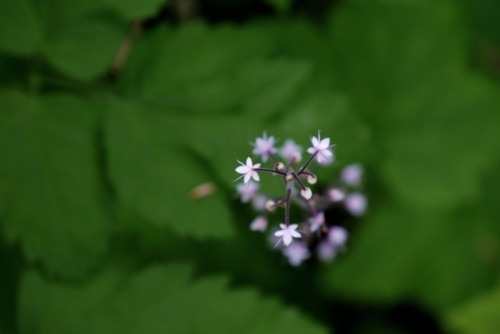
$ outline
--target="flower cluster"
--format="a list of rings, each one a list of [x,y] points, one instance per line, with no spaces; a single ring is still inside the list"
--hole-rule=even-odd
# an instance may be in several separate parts
[[[311,138],[311,146],[305,151],[310,154],[308,158],[301,166],[302,156],[302,147],[289,139],[285,141],[281,148],[276,147],[276,140],[274,136],[269,136],[265,133],[253,143],[254,148],[252,153],[261,159],[263,163],[255,163],[250,156],[246,158],[245,163],[238,161],[240,165],[234,170],[241,175],[238,179],[243,179],[243,183],[237,184],[237,190],[242,203],[251,203],[256,211],[261,213],[250,223],[250,230],[264,232],[268,230],[269,220],[269,215],[279,207],[284,208],[284,219],[276,225],[280,227],[273,230],[271,238],[273,246],[281,251],[291,265],[296,266],[311,257],[311,253],[315,252],[320,260],[327,261],[334,259],[338,252],[345,248],[348,238],[348,232],[341,222],[332,222],[326,219],[333,210],[347,212],[349,217],[355,217],[363,215],[367,207],[367,202],[365,197],[360,191],[363,181],[363,169],[358,163],[347,166],[342,170],[339,182],[329,188],[325,192],[314,194],[309,186],[317,183],[317,177],[310,169],[315,160],[321,166],[331,164],[335,158],[329,138],[321,138],[319,131],[317,136]],[[260,191],[259,185],[260,177],[259,173],[268,173],[282,178],[284,182],[285,192],[284,196],[280,198],[272,198]],[[306,212],[302,219],[292,223],[290,216],[290,208],[293,203]],[[270,168],[261,166],[270,159],[274,162],[274,166]]]

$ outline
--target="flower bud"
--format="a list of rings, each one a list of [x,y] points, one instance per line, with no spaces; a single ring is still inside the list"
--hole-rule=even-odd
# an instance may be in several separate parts
[[[312,192],[310,188],[309,187],[305,187],[305,188],[301,190],[301,196],[307,200],[309,200],[312,196]]]
[[[307,178],[307,182],[312,185],[316,184],[317,180],[317,177],[314,175],[308,175]]]
[[[276,206],[276,202],[273,200],[268,200],[265,205],[266,210],[270,211],[271,212],[275,210]]]
[[[275,165],[274,169],[280,172],[284,172],[286,167],[285,166],[282,162],[277,162]]]

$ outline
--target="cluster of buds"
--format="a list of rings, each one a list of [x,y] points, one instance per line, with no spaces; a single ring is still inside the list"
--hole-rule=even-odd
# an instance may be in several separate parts
[[[268,230],[269,220],[269,215],[279,207],[284,208],[284,219],[276,225],[280,227],[272,230],[271,241],[275,249],[279,249],[291,265],[296,266],[311,257],[311,253],[315,252],[321,261],[330,261],[335,258],[338,252],[345,248],[348,238],[348,231],[344,226],[326,221],[325,215],[326,210],[340,209],[354,217],[363,215],[367,206],[366,197],[359,191],[362,184],[363,170],[360,165],[354,164],[347,166],[342,170],[339,181],[322,193],[314,194],[309,186],[317,183],[317,176],[309,169],[314,162],[321,166],[332,164],[335,158],[329,138],[322,139],[318,131],[318,136],[310,138],[312,146],[307,149],[309,156],[305,163],[299,165],[302,160],[302,148],[292,140],[286,140],[280,150],[275,146],[276,141],[273,135],[268,137],[265,133],[253,143],[253,154],[260,157],[263,163],[254,163],[249,156],[244,163],[239,161],[239,165],[235,171],[241,175],[238,179],[243,178],[243,183],[237,185],[237,190],[242,202],[251,204],[260,213],[251,223],[249,228],[253,231],[264,232]],[[285,193],[283,197],[277,198],[269,197],[259,190],[260,173],[268,173],[282,178],[285,186]],[[307,212],[299,223],[291,223],[290,208],[293,203]],[[261,166],[271,159],[275,165],[271,168]],[[284,158],[281,162],[278,157]]]

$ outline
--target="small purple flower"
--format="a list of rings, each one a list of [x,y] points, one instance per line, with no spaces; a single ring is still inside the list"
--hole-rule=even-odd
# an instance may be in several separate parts
[[[254,149],[252,152],[253,154],[261,156],[262,162],[266,162],[270,156],[276,154],[278,151],[276,147],[274,147],[275,141],[275,140],[274,136],[267,137],[267,134],[264,132],[263,136],[261,137],[256,138],[256,140],[254,144]]]
[[[249,181],[251,182],[239,184],[237,186],[237,190],[243,203],[246,203],[253,199],[256,194],[257,196],[258,190],[259,188],[257,183],[253,182]]]
[[[290,265],[295,266],[299,266],[303,261],[307,260],[310,256],[310,252],[306,245],[304,243],[300,242],[296,242],[291,245],[290,246],[283,249],[283,253],[286,258],[287,258]]]
[[[255,169],[260,167],[261,165],[262,164],[258,163],[254,165],[251,158],[249,156],[246,161],[246,164],[241,163],[243,162],[237,161],[239,162],[241,166],[238,166],[235,170],[237,173],[244,174],[239,178],[244,177],[244,183],[248,183],[252,177],[255,181],[259,182],[260,178],[256,170]]]
[[[267,229],[268,221],[267,217],[262,215],[255,218],[250,225],[250,229],[253,231],[258,231],[263,232]]]
[[[324,224],[325,223],[325,219],[324,212],[318,212],[318,213],[311,217],[310,217],[308,221],[310,225],[310,230],[311,232],[315,232],[321,228]]]
[[[362,194],[358,192],[356,192],[347,196],[344,201],[345,208],[354,216],[360,216],[364,214],[366,210],[367,206],[367,202],[366,197]]]
[[[363,172],[363,168],[358,164],[352,164],[343,168],[342,172],[341,173],[341,181],[345,184],[351,186],[356,187],[360,185],[362,181]]]
[[[311,154],[316,154],[316,159],[319,164],[324,165],[328,164],[332,162],[334,157],[330,149],[332,147],[330,144],[330,138],[325,138],[321,140],[320,134],[318,131],[318,137],[312,137],[311,140],[313,146],[307,149],[307,152]]]
[[[286,140],[283,146],[280,151],[281,156],[287,160],[291,162],[300,162],[302,159],[302,148],[295,143],[294,141],[289,139],[290,140]]]
[[[336,256],[337,255],[337,251],[335,247],[327,240],[323,241],[321,241],[318,245],[316,250],[318,258],[323,261],[326,262],[332,261]]]
[[[338,188],[332,188],[328,190],[326,194],[328,200],[332,202],[339,202],[344,200],[346,196],[345,192],[342,190]]]
[[[328,234],[328,239],[327,237],[328,243],[329,243],[336,249],[338,249],[344,247],[347,242],[348,238],[348,233],[346,229],[342,227],[338,226],[334,226],[329,229]]]
[[[301,238],[301,234],[297,231],[298,225],[296,224],[287,225],[283,224],[280,224],[280,228],[282,229],[277,231],[273,234],[277,237],[280,237],[283,242],[285,246],[289,246],[292,242],[294,237],[295,238]]]

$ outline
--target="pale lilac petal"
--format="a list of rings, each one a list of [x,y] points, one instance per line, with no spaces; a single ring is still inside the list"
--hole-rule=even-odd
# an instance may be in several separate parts
[[[275,232],[274,235],[278,237],[282,237],[285,233],[285,231],[283,230],[279,230]]]
[[[316,151],[317,150],[313,147],[311,147],[307,149],[307,152],[310,154],[314,154]]]
[[[317,148],[319,144],[319,140],[315,137],[312,137],[311,142],[312,140],[312,144],[314,148]]]
[[[249,157],[247,157],[246,162],[246,166],[251,169],[253,167],[253,163],[251,158]]]
[[[323,139],[319,145],[319,149],[320,149],[324,150],[328,148],[330,144],[330,138],[326,138],[324,139]]]
[[[259,180],[260,182],[260,177],[257,172],[253,172],[251,175],[254,180],[258,182]]]
[[[292,240],[292,236],[289,234],[284,234],[283,237],[283,243],[287,246],[289,246],[291,244]]]
[[[235,169],[235,171],[241,174],[244,174],[248,172],[248,167],[243,165],[244,166],[240,166]]]
[[[301,234],[298,232],[294,230],[291,230],[290,233],[291,236],[295,238],[301,238]]]
[[[248,183],[250,180],[252,176],[252,174],[250,173],[246,173],[244,176],[244,183]]]

